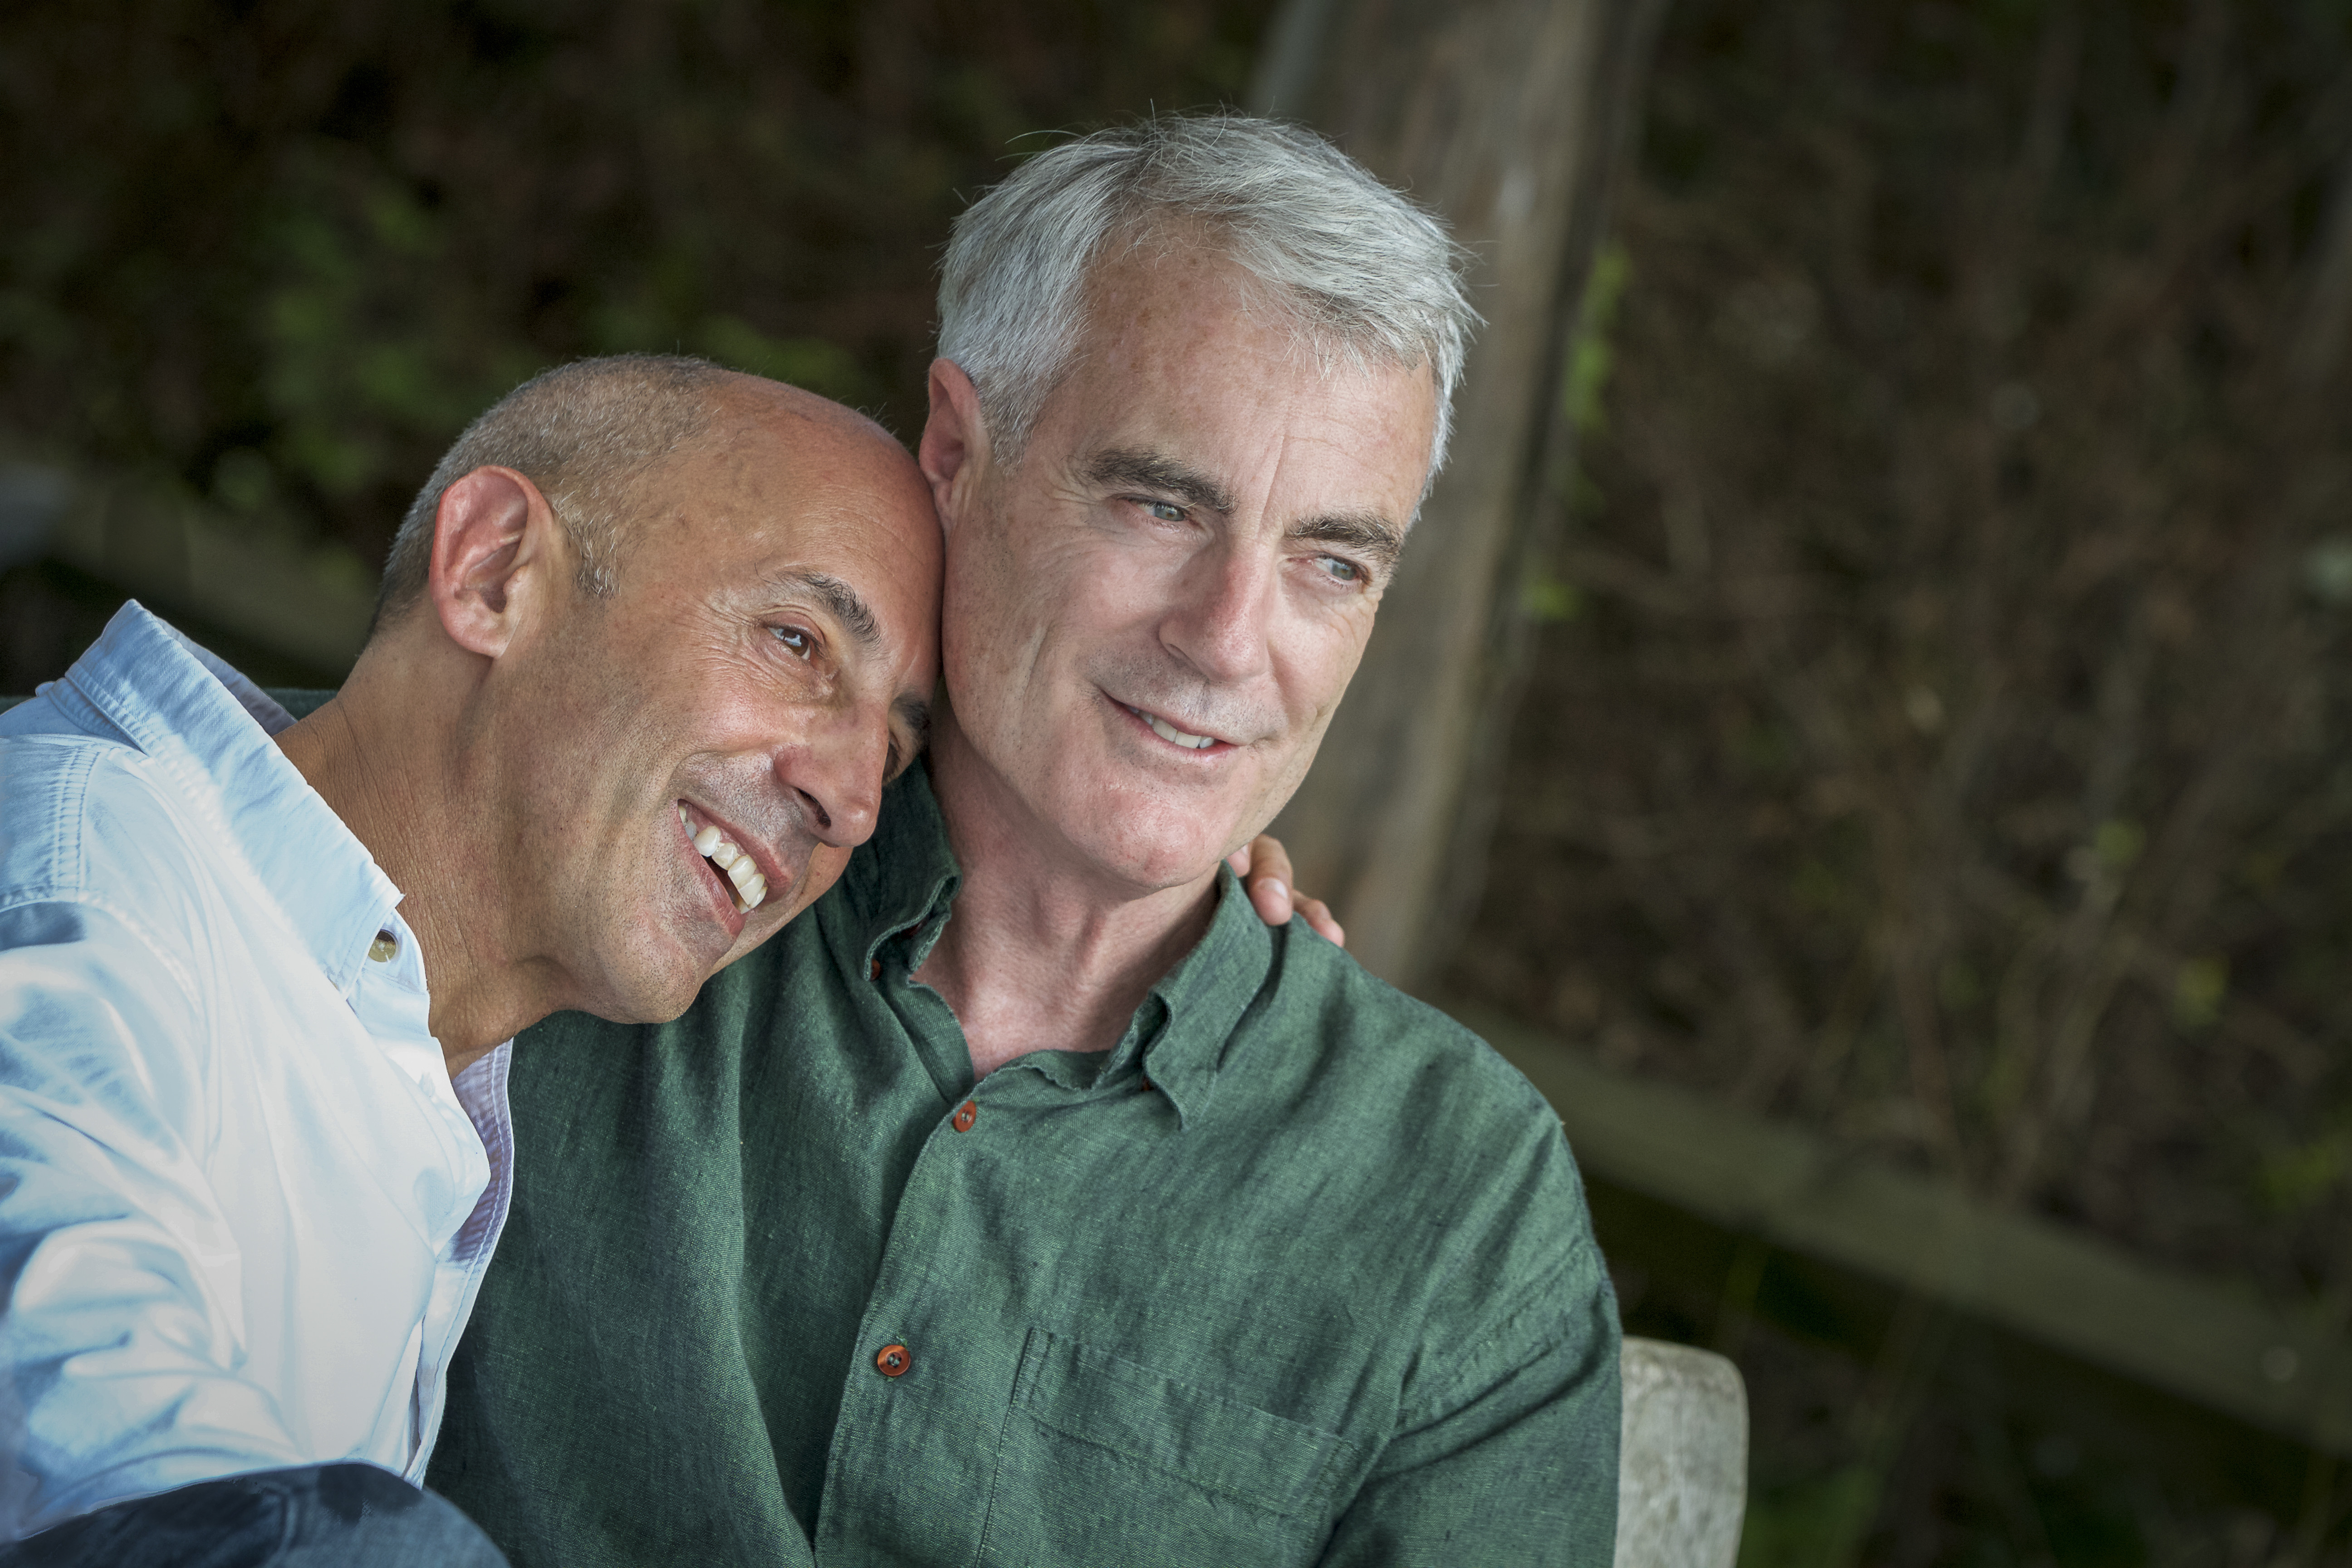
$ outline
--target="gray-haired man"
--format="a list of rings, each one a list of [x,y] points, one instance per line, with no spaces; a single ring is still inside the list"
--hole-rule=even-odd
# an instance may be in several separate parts
[[[946,531],[946,693],[929,763],[893,791],[879,830],[809,920],[716,980],[678,1024],[628,1031],[571,1016],[549,1021],[516,1060],[520,1183],[510,1233],[452,1377],[452,1414],[434,1476],[519,1563],[1606,1563],[1612,1548],[1618,1418],[1616,1313],[1560,1130],[1535,1092],[1472,1037],[1370,978],[1301,924],[1267,931],[1219,864],[1290,795],[1351,673],[1443,441],[1469,313],[1443,231],[1311,135],[1258,121],[1174,120],[1077,140],[1034,159],[967,213],[950,249],[922,462]]]

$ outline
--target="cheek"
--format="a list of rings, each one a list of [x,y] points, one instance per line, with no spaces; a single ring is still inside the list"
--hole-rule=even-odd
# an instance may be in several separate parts
[[[808,907],[835,884],[846,868],[853,852],[850,848],[819,844],[811,854],[805,882],[801,896],[786,914],[787,921]]]
[[[1322,723],[1341,700],[1363,654],[1372,625],[1371,609],[1352,607],[1335,616],[1319,616],[1298,627],[1288,642],[1277,668],[1286,707],[1300,722]]]
[[[941,657],[950,690],[969,711],[976,702],[1001,696],[1006,684],[1018,681],[1049,642],[1058,642],[1074,583],[1066,556],[1033,551],[1026,553],[982,549],[967,552],[950,565],[941,625]]]

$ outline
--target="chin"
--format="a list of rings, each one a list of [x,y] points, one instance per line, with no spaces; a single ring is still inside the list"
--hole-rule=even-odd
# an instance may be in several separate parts
[[[1087,757],[1082,747],[1071,746],[1064,753],[1084,759],[1078,765],[1029,779],[1015,786],[1037,819],[1060,825],[1060,835],[1097,871],[1151,892],[1185,885],[1212,873],[1223,855],[1226,837],[1246,816],[1256,796],[1236,801],[1235,779],[1221,781],[1219,787],[1172,787],[1113,757]]]
[[[681,1016],[691,1005],[698,991],[677,992],[674,988],[656,993],[635,988],[608,990],[593,1005],[582,1009],[607,1021],[627,1025],[667,1023]]]
[[[1171,831],[1132,831],[1132,824],[1111,824],[1083,847],[1090,859],[1106,871],[1137,886],[1153,891],[1186,885],[1212,874],[1223,858],[1218,842],[1203,837],[1199,822],[1189,819]]]
[[[584,1009],[610,1021],[626,1024],[654,1024],[673,1021],[691,1006],[707,977],[717,966],[671,946],[648,944],[633,952],[616,955],[602,966],[599,1001]]]

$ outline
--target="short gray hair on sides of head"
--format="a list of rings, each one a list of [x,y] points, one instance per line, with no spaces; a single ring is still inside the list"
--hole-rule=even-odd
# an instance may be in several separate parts
[[[1016,463],[1042,408],[1081,341],[1089,275],[1111,246],[1201,236],[1264,286],[1323,361],[1431,366],[1439,399],[1429,474],[1444,466],[1468,335],[1480,322],[1463,289],[1468,257],[1441,222],[1314,132],[1297,125],[1234,113],[1160,117],[1075,138],[1031,158],[959,216],[942,264],[939,352],[972,379],[999,461]]]
[[[720,389],[739,378],[735,373],[690,356],[628,354],[578,361],[541,373],[515,388],[472,422],[449,448],[406,511],[390,551],[379,590],[374,623],[378,629],[402,618],[425,595],[439,503],[450,485],[478,468],[515,468],[537,485],[555,511],[578,558],[576,584],[590,596],[608,596],[617,584],[617,564],[629,519],[625,505],[645,476],[710,430]]]

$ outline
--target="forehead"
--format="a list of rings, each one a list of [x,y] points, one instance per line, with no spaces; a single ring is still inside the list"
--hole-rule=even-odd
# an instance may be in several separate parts
[[[1418,498],[1437,412],[1430,368],[1375,360],[1364,365],[1318,349],[1286,308],[1240,267],[1198,246],[1137,249],[1104,264],[1090,281],[1087,323],[1067,377],[1049,401],[1040,426],[1056,425],[1079,451],[1185,431],[1213,440],[1264,446],[1269,438],[1325,447],[1365,482],[1408,486]]]
[[[771,411],[731,412],[702,440],[671,458],[650,479],[646,510],[706,537],[698,542],[706,549],[761,552],[803,541],[847,545],[862,535],[912,535],[929,521],[926,494],[908,456],[885,436],[830,421]]]
[[[763,584],[823,573],[849,581],[877,611],[919,617],[937,582],[937,528],[927,492],[908,456],[880,433],[783,415],[729,419],[709,440],[677,456],[648,479],[643,511],[661,559],[655,574],[756,590]]]

